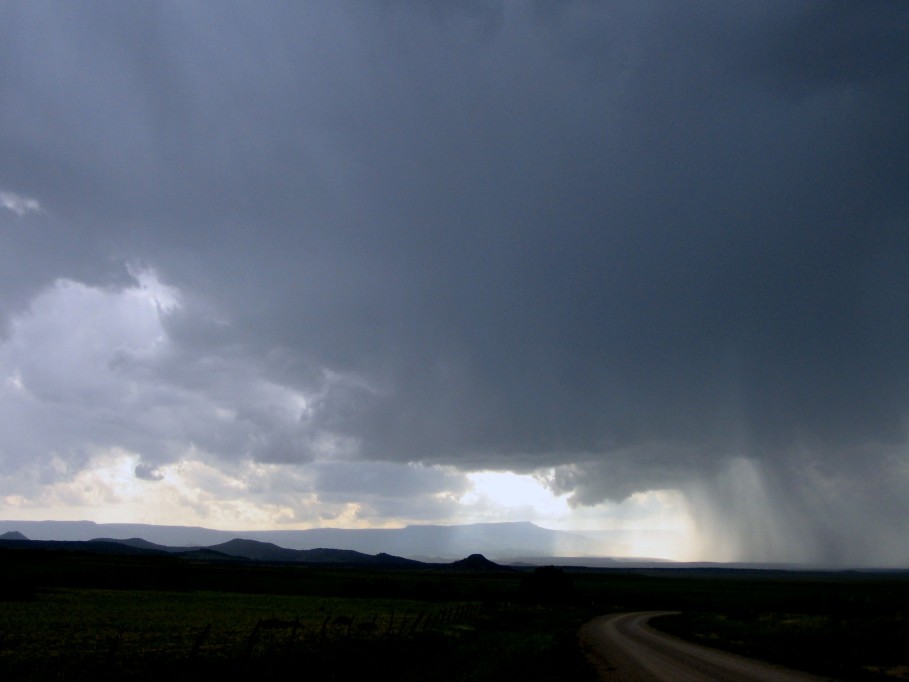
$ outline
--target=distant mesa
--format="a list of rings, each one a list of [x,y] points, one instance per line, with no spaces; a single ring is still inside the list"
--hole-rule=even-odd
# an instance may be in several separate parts
[[[608,567],[664,567],[668,565],[682,566],[661,560],[618,560],[599,557],[553,557],[531,556],[520,562],[497,563],[478,552],[449,563],[440,558],[415,559],[385,552],[370,554],[346,548],[330,548],[324,545],[309,549],[293,549],[270,542],[238,537],[214,545],[188,544],[175,546],[156,543],[135,535],[125,538],[89,536],[93,539],[72,540],[31,539],[17,530],[9,530],[0,534],[0,551],[36,550],[153,556],[170,555],[191,560],[222,562],[255,562],[345,566],[369,566],[379,568],[406,568],[471,572],[507,572],[524,570],[544,564],[551,566],[555,558],[561,566]],[[41,530],[50,524],[55,527],[70,522],[31,522],[38,535],[48,534]],[[127,525],[122,528],[154,531],[158,527],[152,526],[144,527]],[[359,531],[341,531],[334,539],[341,540],[348,534],[355,534]],[[97,530],[97,524],[82,524],[87,528]],[[519,529],[533,526],[529,524],[513,524]],[[103,527],[115,530],[122,527],[110,524]],[[489,524],[498,532],[502,524]],[[297,531],[307,538],[311,538],[307,531]],[[477,526],[462,527],[475,532]]]
[[[0,536],[0,540],[29,540],[25,535],[18,531],[10,531],[4,533]]]
[[[113,523],[100,524],[87,521],[42,521],[0,520],[0,537],[8,549],[22,549],[29,543],[92,543],[84,544],[40,545],[47,549],[132,553],[155,552],[179,555],[187,558],[223,561],[258,561],[316,564],[336,563],[381,566],[430,566],[458,570],[502,570],[503,566],[533,566],[557,563],[564,566],[606,567],[667,566],[667,561],[642,558],[626,559],[605,558],[612,552],[625,555],[628,548],[618,543],[612,531],[580,533],[545,529],[528,522],[508,522],[444,526],[418,525],[389,529],[354,529],[320,528],[304,530],[226,531],[195,527]],[[471,556],[476,553],[490,563],[484,564]]]
[[[179,548],[216,547],[238,537],[269,543],[288,549],[334,548],[351,550],[372,556],[384,552],[394,556],[434,563],[453,562],[474,553],[481,553],[493,561],[505,564],[522,557],[550,557],[557,556],[590,557],[613,553],[621,549],[611,537],[545,529],[528,522],[514,522],[459,525],[413,525],[402,528],[358,529],[319,528],[304,530],[240,531],[217,530],[195,527],[72,521],[40,521],[0,520],[0,532],[17,530],[24,533],[31,539],[70,541],[86,541],[97,538],[140,538],[171,551]]]

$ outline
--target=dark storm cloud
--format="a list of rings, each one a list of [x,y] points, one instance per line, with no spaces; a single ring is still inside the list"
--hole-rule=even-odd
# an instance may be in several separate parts
[[[5,315],[11,315],[54,277],[124,287],[124,261],[145,261],[193,303],[163,320],[179,352],[157,370],[189,383],[205,355],[247,357],[257,373],[316,397],[296,427],[285,422],[256,455],[267,461],[308,461],[315,432],[363,458],[525,470],[570,464],[553,483],[585,504],[651,487],[724,479],[731,456],[749,459],[788,479],[818,461],[823,477],[850,482],[872,463],[905,478],[905,418],[909,386],[909,235],[906,229],[909,144],[909,10],[897,3],[547,3],[444,4],[5,3],[0,14],[0,191],[40,201],[42,213],[0,212]]]

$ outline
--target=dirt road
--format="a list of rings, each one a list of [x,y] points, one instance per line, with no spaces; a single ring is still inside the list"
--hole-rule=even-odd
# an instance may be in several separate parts
[[[595,619],[584,626],[580,634],[581,642],[604,682],[820,682],[821,678],[686,642],[653,629],[647,625],[647,620],[667,612],[640,612],[608,615]]]

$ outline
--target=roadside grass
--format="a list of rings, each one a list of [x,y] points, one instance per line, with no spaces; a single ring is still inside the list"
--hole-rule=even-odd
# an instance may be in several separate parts
[[[750,657],[766,660],[841,680],[855,680],[908,679],[897,674],[909,664],[909,624],[904,615],[893,614],[874,617],[847,617],[830,614],[778,612],[732,613],[688,613],[663,617],[653,621],[654,626],[683,638]]]
[[[902,571],[807,571],[707,568],[688,569],[664,569],[582,574],[574,586],[592,599],[601,613],[644,610],[680,611],[681,615],[653,619],[653,626],[695,642],[841,680],[909,680],[909,573]]]

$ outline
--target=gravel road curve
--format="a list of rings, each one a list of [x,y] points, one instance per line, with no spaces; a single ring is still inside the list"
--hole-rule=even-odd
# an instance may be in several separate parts
[[[580,638],[589,660],[593,663],[604,682],[818,682],[827,678],[818,677],[687,642],[653,629],[647,624],[650,619],[671,612],[638,612],[607,615],[592,620],[581,629]]]

